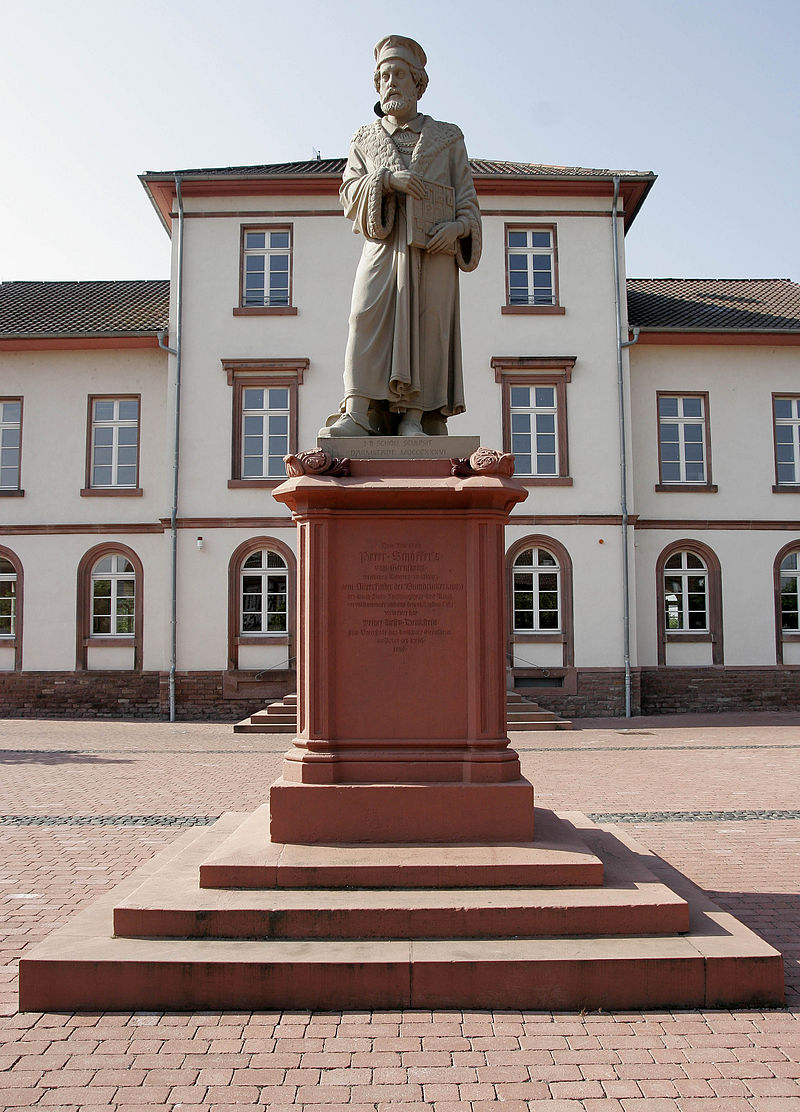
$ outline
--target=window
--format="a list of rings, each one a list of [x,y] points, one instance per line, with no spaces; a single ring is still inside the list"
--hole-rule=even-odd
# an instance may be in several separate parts
[[[90,648],[99,651],[104,646],[129,647],[133,649],[132,667],[139,671],[142,667],[143,627],[143,566],[138,556],[127,546],[115,541],[97,545],[84,554],[78,568],[76,639],[76,669],[83,670],[87,669]]]
[[[81,494],[142,495],[138,483],[139,461],[139,434],[140,400],[139,396],[115,397],[94,397],[89,399],[89,411],[90,431],[86,486]]]
[[[673,490],[679,488],[693,490],[717,490],[710,482],[710,457],[707,412],[707,395],[676,395],[658,393],[657,398],[659,429],[659,470],[660,478],[655,490]]]
[[[721,568],[715,553],[700,541],[684,540],[673,543],[662,552],[657,562],[658,652],[658,665],[667,664],[667,643],[711,642],[710,664],[719,665],[723,663],[722,596]]]
[[[558,302],[556,228],[549,225],[534,225],[528,226],[506,225],[506,303],[502,311],[508,313],[525,312],[564,313]]]
[[[560,576],[558,564],[554,556],[544,548],[527,548],[519,554],[513,564],[513,631],[520,632],[558,631],[560,627]]]
[[[670,632],[683,631],[708,631],[708,581],[707,570],[701,558],[692,552],[677,552],[666,561],[664,582],[665,630]]]
[[[292,652],[295,622],[294,607],[296,564],[294,554],[285,544],[271,537],[262,536],[251,538],[240,545],[232,555],[229,565],[228,630],[228,670],[255,667],[259,669],[294,667]]]
[[[297,390],[308,364],[308,359],[285,359],[281,360],[222,360],[223,368],[233,389],[233,420],[231,476],[227,486],[236,487],[274,485],[286,479],[283,457],[297,451]]]
[[[784,546],[777,555],[774,566],[776,643],[776,658],[779,665],[788,663],[797,664],[800,660],[800,543],[796,540]]]
[[[22,405],[22,398],[2,398],[0,402],[0,494],[21,494],[20,483]]]
[[[92,570],[91,636],[132,637],[135,630],[135,571],[129,560],[122,555],[110,555],[98,561]]]
[[[541,357],[496,357],[491,360],[496,380],[503,388],[503,432],[504,450],[515,455],[515,476],[533,485],[570,485],[567,437],[566,390],[575,360],[571,358],[557,360]]]
[[[242,412],[242,449],[241,474],[243,478],[281,478],[285,476],[283,457],[289,453],[290,392],[288,386],[272,387],[245,387],[243,389]]]
[[[23,578],[22,567],[16,555],[8,549],[0,547],[0,647],[10,654],[13,647],[14,663],[14,670],[20,670],[22,666],[22,614]]]
[[[291,225],[244,225],[241,231],[241,261],[239,306],[233,310],[235,315],[259,314],[295,314],[296,310],[292,305],[292,250],[293,230]]]
[[[786,488],[800,486],[800,396],[781,396],[773,395],[773,406],[775,453],[776,485],[773,489],[777,491]]]
[[[242,566],[241,581],[241,607],[240,632],[244,634],[288,634],[288,569],[285,559],[273,550],[259,550],[247,557]]]

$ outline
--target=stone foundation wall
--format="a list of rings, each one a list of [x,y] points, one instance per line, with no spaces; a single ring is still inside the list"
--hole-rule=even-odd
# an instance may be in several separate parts
[[[641,669],[641,714],[696,713],[710,713],[744,711],[800,711],[800,667],[712,667],[692,668],[665,667]]]
[[[578,669],[574,674],[565,677],[563,689],[550,688],[522,687],[517,688],[518,693],[539,704],[543,709],[555,712],[562,718],[603,717],[621,717],[625,715],[625,669]],[[640,691],[638,670],[633,670],[631,677],[631,705],[633,715],[639,714]]]
[[[169,718],[169,678],[166,672],[99,671],[77,672],[22,672],[0,672],[0,717],[49,718],[99,718],[156,720]],[[294,671],[246,682],[230,683],[230,673],[204,672],[175,673],[176,719],[183,720],[237,721],[262,708],[269,702],[296,689],[296,677]]]

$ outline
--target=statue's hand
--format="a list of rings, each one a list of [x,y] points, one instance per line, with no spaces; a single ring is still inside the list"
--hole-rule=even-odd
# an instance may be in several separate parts
[[[461,231],[461,225],[459,221],[455,221],[437,224],[432,231],[432,235],[427,244],[426,250],[433,254],[443,252],[454,253],[455,244]]]
[[[424,198],[424,186],[422,178],[410,171],[396,171],[389,174],[389,184],[394,191],[408,194],[418,199]]]

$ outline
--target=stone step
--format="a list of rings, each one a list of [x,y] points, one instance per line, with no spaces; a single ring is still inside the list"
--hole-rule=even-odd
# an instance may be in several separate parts
[[[605,860],[607,871],[636,877],[643,862],[656,878],[689,904],[689,932],[666,936],[575,937],[568,929],[561,937],[352,939],[264,938],[255,939],[143,938],[113,937],[114,908],[134,907],[136,890],[156,879],[164,886],[181,873],[181,856],[188,852],[197,859],[241,822],[241,816],[228,816],[213,827],[190,831],[22,957],[20,964],[20,1009],[46,1011],[105,1010],[210,1010],[421,1008],[492,1008],[546,1010],[630,1010],[680,1008],[780,1007],[784,1001],[782,956],[703,894],[676,871],[612,827],[599,828],[580,816],[568,815],[592,851]],[[352,907],[364,906],[363,893],[356,893]],[[234,911],[237,893],[224,893]]]

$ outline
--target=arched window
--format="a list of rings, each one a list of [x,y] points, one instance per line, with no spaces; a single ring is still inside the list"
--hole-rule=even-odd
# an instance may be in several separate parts
[[[296,568],[294,555],[286,545],[270,537],[256,537],[245,542],[233,553],[229,566],[228,638],[228,668],[234,670],[251,667],[264,668],[293,666],[295,588]],[[280,653],[272,651],[280,646]]]
[[[800,662],[800,543],[794,540],[782,548],[776,558],[774,566],[776,645],[776,657],[778,665],[788,663],[795,664]]]
[[[514,632],[551,632],[560,630],[560,570],[556,558],[545,548],[534,547],[521,550],[513,565],[513,602],[512,607]]]
[[[21,563],[14,553],[0,545],[0,648],[8,654],[8,669],[21,670],[22,664],[22,598],[23,577]],[[0,663],[0,667],[5,668],[5,663]],[[13,666],[11,659],[13,654]]]
[[[133,648],[132,667],[137,670],[142,669],[143,623],[143,567],[137,555],[125,545],[111,542],[96,546],[83,555],[78,568],[78,582],[76,668],[84,671],[89,665],[89,649],[113,646]]]
[[[657,566],[658,646],[658,660],[660,665],[667,664],[667,644],[671,642],[680,643],[707,642],[711,643],[710,664],[723,664],[721,573],[719,562],[714,552],[700,541],[682,540],[669,545],[660,555]]]
[[[280,554],[270,549],[259,549],[248,556],[243,562],[241,574],[241,601],[239,631],[243,634],[288,634],[288,569],[286,561]]]
[[[133,637],[135,630],[135,573],[132,563],[124,556],[116,554],[104,557],[96,562],[91,571],[92,595],[90,633],[92,637]]]
[[[512,545],[507,554],[508,584],[508,627],[511,644],[510,655],[515,667],[525,667],[522,658],[532,667],[567,669],[574,665],[574,643],[572,593],[572,564],[567,550],[557,541],[548,537],[535,535],[523,538]],[[544,644],[551,643],[553,647],[539,652],[537,661],[532,650],[518,648],[528,642]],[[533,654],[528,662],[527,653]]]

